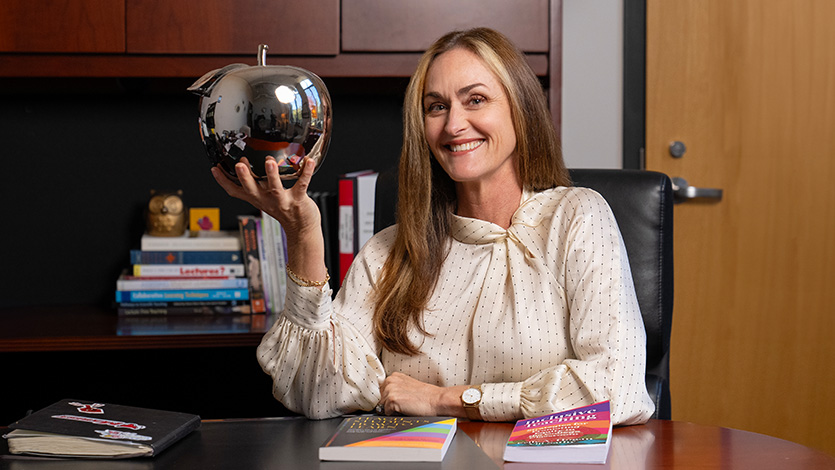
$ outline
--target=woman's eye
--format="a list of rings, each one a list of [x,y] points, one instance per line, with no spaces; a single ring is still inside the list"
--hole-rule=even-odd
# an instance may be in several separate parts
[[[482,96],[472,96],[469,101],[471,105],[479,105],[486,101],[486,99]]]
[[[433,103],[426,107],[426,113],[435,113],[440,112],[446,109],[446,106],[441,103]]]

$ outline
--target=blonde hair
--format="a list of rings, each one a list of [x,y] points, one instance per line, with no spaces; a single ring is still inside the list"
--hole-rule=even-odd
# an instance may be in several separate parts
[[[435,42],[422,56],[407,89],[403,106],[404,135],[399,167],[398,222],[395,242],[385,263],[375,292],[374,333],[383,346],[393,352],[416,356],[420,351],[407,337],[412,326],[426,336],[422,321],[422,314],[439,278],[441,267],[449,249],[451,216],[456,210],[455,184],[436,161],[427,144],[424,123],[423,95],[427,73],[435,58],[452,49],[463,48],[477,55],[503,86],[510,103],[512,120],[517,141],[516,148],[518,173],[525,189],[539,191],[558,186],[570,186],[571,182],[564,163],[544,92],[538,79],[528,65],[523,54],[502,34],[485,27],[448,33]]]

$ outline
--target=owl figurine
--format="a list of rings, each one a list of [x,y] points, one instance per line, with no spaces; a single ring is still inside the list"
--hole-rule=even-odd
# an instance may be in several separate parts
[[[172,237],[181,236],[185,233],[187,225],[187,210],[182,198],[182,189],[175,192],[151,190],[150,197],[146,210],[146,216],[147,234],[154,236]]]

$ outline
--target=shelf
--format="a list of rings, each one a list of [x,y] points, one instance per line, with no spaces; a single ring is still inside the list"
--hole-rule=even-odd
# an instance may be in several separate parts
[[[141,316],[120,318],[113,309],[87,305],[69,305],[7,308],[0,309],[0,352],[78,351],[85,350],[164,349],[172,348],[233,347],[255,347],[274,320],[268,315]],[[134,332],[127,332],[125,326],[131,327]]]
[[[256,65],[256,55],[173,55],[101,54],[32,54],[0,53],[0,77],[188,77],[197,78],[208,72],[233,63]],[[421,53],[344,53],[334,56],[268,56],[266,65],[289,65],[307,69],[322,77],[409,77],[414,72]],[[548,56],[544,54],[528,54],[529,63],[538,76],[548,76]]]

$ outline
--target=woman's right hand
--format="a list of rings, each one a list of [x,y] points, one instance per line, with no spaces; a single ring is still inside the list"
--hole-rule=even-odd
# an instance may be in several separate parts
[[[265,163],[266,181],[259,181],[254,178],[249,168],[248,161],[244,158],[234,166],[240,186],[229,179],[219,167],[212,167],[212,175],[221,187],[231,196],[247,202],[278,220],[286,233],[288,245],[288,263],[293,271],[303,278],[317,281],[325,278],[326,270],[324,263],[324,241],[321,228],[321,215],[315,202],[308,196],[307,192],[315,167],[315,161],[305,158],[300,176],[292,187],[285,189],[280,178],[277,163],[273,157],[267,157]]]

